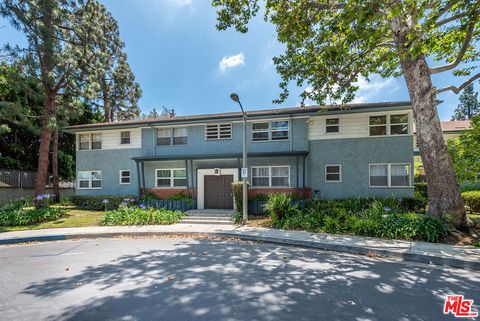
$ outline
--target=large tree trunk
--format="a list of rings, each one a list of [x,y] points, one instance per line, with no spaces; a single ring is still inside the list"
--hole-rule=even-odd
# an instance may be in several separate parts
[[[467,223],[463,202],[451,159],[443,137],[440,121],[437,113],[436,90],[432,83],[430,69],[422,53],[413,58],[408,51],[403,49],[408,42],[408,26],[405,22],[397,20],[392,23],[392,28],[401,59],[401,66],[406,82],[412,104],[419,149],[425,171],[428,188],[428,214],[433,217],[447,220],[458,229]]]
[[[50,119],[54,114],[55,104],[54,97],[48,94],[45,103],[45,109],[42,121],[42,129],[40,141],[39,154],[35,187],[35,195],[39,195],[44,194],[46,189],[47,177],[49,158],[49,154],[52,131],[50,128]]]
[[[104,110],[104,121],[107,122],[112,122],[111,115],[111,108],[109,102],[108,88],[105,80],[103,80],[102,83],[102,94]]]
[[[52,180],[53,188],[54,200],[57,202],[61,201],[60,200],[59,175],[58,172],[58,143],[59,135],[58,130],[55,130],[53,134],[52,151],[52,174],[53,178]]]

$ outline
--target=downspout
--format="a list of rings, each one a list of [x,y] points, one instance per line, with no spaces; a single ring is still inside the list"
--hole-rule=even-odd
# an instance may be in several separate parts
[[[290,129],[289,127],[290,133],[289,132],[290,137],[290,151],[293,151],[293,125],[292,116],[290,113],[289,117],[289,121]]]
[[[138,189],[138,196],[140,199],[141,195],[141,180],[140,173],[139,162],[138,160],[134,161],[136,162],[137,175]]]

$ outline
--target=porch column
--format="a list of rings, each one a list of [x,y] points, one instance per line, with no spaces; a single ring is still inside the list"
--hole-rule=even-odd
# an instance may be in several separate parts
[[[141,161],[141,167],[142,183],[142,190],[144,193],[146,186],[145,181],[144,166],[144,161]]]
[[[306,199],[306,183],[305,185],[306,173],[306,156],[303,156],[303,160],[302,175],[302,181],[303,191],[302,195],[304,200]]]
[[[296,199],[299,200],[299,156],[296,156]]]
[[[138,189],[138,197],[141,197],[141,178],[140,174],[139,161],[136,160],[135,162],[136,162],[137,175]]]

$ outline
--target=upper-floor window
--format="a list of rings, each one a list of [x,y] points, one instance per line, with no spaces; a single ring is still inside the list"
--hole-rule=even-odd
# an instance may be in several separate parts
[[[282,120],[280,121],[263,122],[253,123],[252,126],[252,140],[255,141],[280,140],[285,140],[289,139],[289,120]]]
[[[100,171],[79,171],[78,174],[78,188],[81,189],[101,189],[102,185],[102,172]]]
[[[101,149],[102,147],[102,135],[100,134],[92,134],[91,139],[91,149]]]
[[[397,114],[393,115],[385,115],[369,116],[369,130],[370,136],[375,136],[398,135],[405,135],[409,133],[409,114]]]
[[[160,128],[162,129],[157,129],[157,145],[184,145],[188,143],[187,128]]]
[[[185,187],[187,184],[187,176],[186,171],[183,167],[179,169],[156,169],[156,187]]]
[[[288,187],[290,183],[290,166],[265,166],[263,167],[252,167],[252,186],[257,187]]]
[[[121,144],[130,144],[130,131],[123,131],[125,132],[121,132]]]
[[[80,134],[79,137],[79,150],[97,149],[101,149],[102,147],[102,134],[97,133],[95,134]]]
[[[370,164],[370,186],[375,187],[406,187],[410,186],[410,164]]]
[[[79,137],[79,149],[82,150],[88,150],[90,147],[90,134],[80,134]]]
[[[326,119],[326,133],[338,133],[339,131],[339,118],[329,118],[331,119]]]
[[[226,123],[222,124],[206,124],[205,127],[205,139],[208,140],[229,139],[233,138],[232,137],[232,124],[230,123]]]

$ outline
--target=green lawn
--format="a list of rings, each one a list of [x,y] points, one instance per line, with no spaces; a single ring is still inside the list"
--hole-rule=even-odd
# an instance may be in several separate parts
[[[476,213],[478,214],[468,214],[468,217],[474,221],[478,224],[480,224],[480,213]]]
[[[99,226],[102,219],[104,215],[104,211],[100,211],[82,210],[71,207],[67,209],[67,214],[63,217],[55,221],[46,222],[38,224],[33,225],[19,226],[0,226],[0,232],[4,232],[24,230],[39,229],[55,228],[76,227],[95,226]]]

